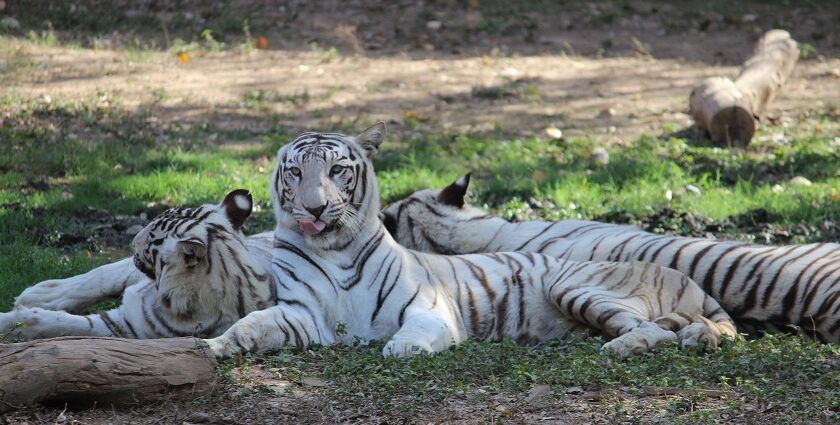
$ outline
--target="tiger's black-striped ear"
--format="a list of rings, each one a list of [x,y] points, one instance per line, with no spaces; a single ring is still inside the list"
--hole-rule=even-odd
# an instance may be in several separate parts
[[[239,230],[246,220],[251,215],[253,204],[252,196],[247,189],[238,189],[229,193],[225,198],[222,203],[225,209],[225,212],[228,218],[235,230]]]
[[[358,142],[364,150],[367,157],[370,158],[376,154],[379,146],[383,141],[386,134],[386,127],[384,122],[378,122],[364,131],[356,138]]]
[[[460,208],[464,207],[466,193],[471,177],[471,173],[468,173],[461,177],[451,184],[442,189],[437,198],[440,203]]]

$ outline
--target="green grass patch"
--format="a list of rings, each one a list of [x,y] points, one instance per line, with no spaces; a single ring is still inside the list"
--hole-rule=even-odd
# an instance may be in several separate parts
[[[287,350],[265,355],[233,359],[222,366],[223,375],[230,377],[231,369],[256,367],[274,370],[283,378],[306,385],[314,378],[324,386],[318,388],[327,399],[354,407],[360,414],[408,420],[420,413],[434,411],[447,403],[492,404],[503,402],[510,411],[511,419],[546,407],[526,400],[530,388],[547,384],[553,391],[547,398],[554,403],[553,414],[571,413],[571,401],[599,398],[600,410],[621,421],[657,418],[662,422],[703,423],[744,420],[758,412],[777,423],[820,418],[824,411],[838,411],[840,407],[840,367],[840,347],[820,344],[787,335],[765,337],[758,340],[729,341],[721,349],[712,351],[678,350],[675,345],[662,345],[652,352],[622,360],[600,352],[600,339],[562,341],[535,348],[524,347],[508,340],[498,343],[468,342],[433,356],[423,355],[405,359],[381,358],[382,343],[354,347],[332,346],[304,350]],[[626,397],[657,402],[637,406]],[[658,397],[667,392],[672,397]],[[708,403],[714,408],[700,408]]]

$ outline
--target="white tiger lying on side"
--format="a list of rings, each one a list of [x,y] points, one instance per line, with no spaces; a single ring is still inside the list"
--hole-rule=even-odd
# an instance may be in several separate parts
[[[0,333],[12,329],[12,336],[28,339],[67,335],[86,336],[115,336],[131,338],[154,338],[192,335],[206,337],[219,335],[240,318],[251,312],[274,304],[276,289],[269,273],[269,252],[265,249],[273,236],[269,233],[244,240],[240,228],[251,212],[252,200],[247,190],[232,191],[219,205],[208,204],[197,208],[172,208],[157,217],[134,238],[135,257],[97,268],[86,274],[59,281],[47,281],[28,289],[17,299],[17,308],[8,313],[0,313]],[[121,307],[99,314],[79,315],[25,305],[72,308],[77,311],[107,297],[122,294]],[[66,293],[51,303],[46,297],[56,295],[57,289]]]
[[[705,292],[717,300],[738,325],[748,331],[773,331],[790,330],[790,325],[800,326],[804,334],[826,342],[840,342],[840,245],[829,243],[781,246],[766,246],[735,242],[653,234],[633,226],[574,220],[555,222],[534,221],[514,223],[486,215],[479,209],[465,204],[464,198],[469,184],[469,174],[443,189],[419,191],[386,207],[380,216],[392,236],[404,246],[426,252],[453,254],[518,250],[545,254],[576,261],[646,261],[679,270],[701,285]]]
[[[573,262],[533,253],[493,253],[450,257],[409,251],[395,242],[378,219],[379,205],[378,185],[369,157],[375,153],[384,136],[384,125],[379,123],[356,138],[334,133],[304,133],[279,150],[270,188],[277,221],[272,268],[278,287],[277,306],[250,313],[219,337],[206,341],[218,358],[248,351],[262,351],[290,345],[331,344],[339,340],[348,343],[357,338],[387,340],[382,354],[397,356],[438,352],[469,337],[493,340],[508,336],[523,343],[539,343],[575,332],[595,331],[613,339],[604,346],[623,355],[648,350],[660,341],[680,339],[685,345],[705,340],[713,345],[720,334],[734,335],[734,328],[726,313],[693,282],[677,271],[650,264]],[[336,328],[343,323],[345,334],[336,334]]]

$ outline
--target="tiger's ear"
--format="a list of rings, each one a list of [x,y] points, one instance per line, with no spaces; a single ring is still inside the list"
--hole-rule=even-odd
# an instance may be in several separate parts
[[[230,222],[233,226],[235,230],[239,230],[251,213],[253,205],[252,197],[248,190],[244,189],[238,189],[229,193],[222,202],[225,209],[225,212]]]
[[[364,131],[356,138],[358,142],[364,150],[367,157],[372,158],[377,153],[379,145],[381,144],[384,139],[386,132],[385,122],[378,122]]]
[[[442,189],[437,198],[440,203],[460,208],[464,207],[466,193],[471,177],[471,173],[467,173],[467,174],[457,179],[456,181]]]
[[[177,242],[177,247],[182,259],[187,267],[193,267],[203,260],[206,256],[207,251],[205,242],[195,238],[183,240]]]

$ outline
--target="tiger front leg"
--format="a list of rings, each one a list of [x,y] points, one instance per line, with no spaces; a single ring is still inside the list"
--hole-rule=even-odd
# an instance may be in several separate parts
[[[122,334],[121,329],[125,328],[122,315],[113,311],[97,315],[84,316],[76,315],[61,311],[54,311],[37,308],[17,309],[7,313],[0,313],[0,334],[7,343],[18,339],[28,340],[64,336],[131,336]]]
[[[142,274],[134,265],[132,258],[126,258],[119,261],[98,267],[86,273],[68,278],[43,281],[26,289],[16,298],[14,306],[17,310],[36,307],[48,310],[78,312],[96,303],[105,299],[119,296],[126,287],[149,281],[149,278]]]
[[[398,357],[414,355],[422,353],[433,354],[444,350],[451,346],[461,342],[465,339],[465,333],[457,324],[456,320],[448,320],[439,312],[422,308],[411,308],[406,310],[405,319],[401,327],[386,344],[383,350],[383,356],[394,356]]]
[[[229,358],[235,355],[244,353],[266,351],[291,346],[302,348],[315,344],[329,345],[335,342],[336,338],[334,332],[323,325],[323,321],[309,314],[309,310],[285,303],[267,309],[252,312],[232,325],[225,333],[218,337],[205,340],[217,359]]]

